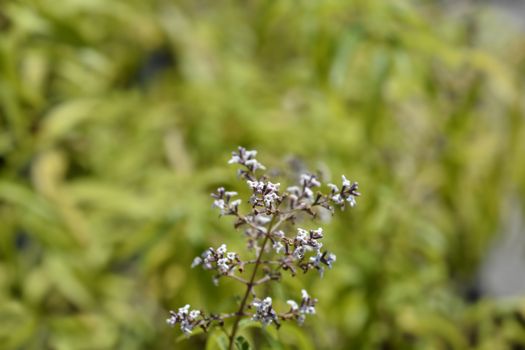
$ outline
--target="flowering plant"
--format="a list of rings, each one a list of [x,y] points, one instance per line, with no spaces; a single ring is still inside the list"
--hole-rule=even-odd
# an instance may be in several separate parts
[[[281,183],[272,183],[267,175],[257,173],[266,168],[255,158],[258,152],[239,147],[228,163],[241,165],[238,171],[239,177],[245,180],[251,192],[249,200],[249,209],[245,214],[241,209],[242,199],[234,199],[238,193],[219,188],[211,195],[214,199],[213,206],[219,208],[221,216],[234,216],[234,228],[243,228],[249,250],[254,252],[254,259],[244,259],[236,252],[229,251],[224,243],[217,248],[210,247],[192,261],[192,268],[200,266],[206,270],[216,271],[213,281],[217,285],[220,278],[231,278],[247,286],[237,311],[227,314],[208,314],[201,310],[190,310],[190,304],[171,312],[167,322],[171,326],[179,325],[184,334],[190,335],[194,328],[200,327],[205,331],[213,325],[223,326],[226,319],[233,318],[233,325],[228,333],[229,349],[239,340],[236,338],[241,318],[250,318],[267,326],[273,323],[279,328],[282,321],[295,320],[300,324],[304,322],[306,315],[315,314],[317,299],[313,298],[303,288],[300,301],[288,300],[289,309],[280,313],[275,310],[270,295],[259,299],[255,288],[270,281],[279,281],[284,273],[288,273],[294,277],[299,269],[306,273],[315,269],[322,276],[327,266],[330,270],[336,260],[336,255],[324,249],[320,241],[325,234],[322,228],[313,229],[293,228],[299,220],[305,217],[315,218],[322,209],[334,213],[334,207],[356,206],[358,184],[350,182],[343,175],[341,188],[334,184],[328,184],[329,191],[325,193],[319,191],[321,183],[318,177],[312,174],[302,174],[297,185],[289,187],[281,192]]]

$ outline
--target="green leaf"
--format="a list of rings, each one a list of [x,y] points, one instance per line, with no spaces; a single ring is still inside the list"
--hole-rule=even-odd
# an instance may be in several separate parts
[[[235,346],[237,350],[250,350],[251,348],[251,347],[248,341],[242,336],[238,336],[235,340]]]
[[[207,340],[206,345],[206,350],[213,350],[218,349],[223,350],[227,350],[228,346],[228,339],[226,335],[221,331],[217,330],[213,330],[210,334]]]
[[[176,342],[181,342],[195,336],[203,333],[204,332],[202,328],[197,328],[193,330],[191,334],[185,335],[187,334],[183,334],[176,338]]]
[[[283,350],[284,348],[281,343],[278,339],[278,330],[274,327],[266,327],[261,329],[265,337],[269,344],[271,349],[278,350]]]
[[[279,331],[287,335],[285,344],[296,345],[298,348],[306,350],[314,350],[314,346],[311,341],[311,340],[307,334],[304,329],[292,324],[283,323],[283,325]],[[281,338],[281,340],[285,341],[285,338]]]
[[[254,328],[262,328],[262,326],[260,322],[249,319],[244,319],[239,322],[239,331],[241,331],[245,329]]]

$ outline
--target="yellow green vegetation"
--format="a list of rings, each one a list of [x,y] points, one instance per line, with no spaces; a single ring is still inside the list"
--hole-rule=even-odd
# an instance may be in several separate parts
[[[327,243],[337,255],[337,266],[321,279],[313,276],[275,286],[274,295],[297,294],[303,285],[318,298],[317,315],[302,326],[285,325],[278,332],[242,323],[240,332],[255,348],[296,349],[500,349],[524,343],[525,300],[483,298],[471,303],[466,296],[493,238],[504,229],[510,212],[525,205],[525,142],[524,89],[525,37],[489,12],[438,8],[434,1],[335,0],[317,1],[151,0],[16,0],[0,3],[0,349],[203,349],[205,336],[177,340],[181,334],[166,325],[167,310],[186,304],[223,313],[240,301],[231,297],[244,291],[226,280],[215,288],[206,272],[189,269],[192,260],[206,248],[226,241],[236,250],[244,244],[227,217],[219,220],[208,195],[220,186],[244,192],[225,163],[237,145],[258,149],[266,167],[320,170],[329,181],[343,173],[358,183],[363,194],[356,209],[342,213],[325,226]],[[220,347],[213,332],[207,347]]]

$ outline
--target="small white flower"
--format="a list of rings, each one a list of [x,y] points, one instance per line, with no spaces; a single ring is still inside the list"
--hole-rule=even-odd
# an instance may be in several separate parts
[[[305,251],[305,247],[303,246],[299,246],[294,250],[293,255],[296,259],[302,259],[304,257]]]
[[[170,311],[170,317],[166,321],[168,325],[173,326],[180,322],[180,327],[184,334],[187,335],[191,334],[193,328],[199,324],[197,318],[201,315],[200,311],[196,310],[189,311],[190,305],[188,304],[183,307],[178,309],[178,312]]]
[[[236,260],[236,253],[232,252],[228,252],[226,255],[229,260],[232,261]]]
[[[203,259],[203,268],[208,270],[213,268],[212,264],[211,263],[216,260],[215,259],[213,253],[213,248],[209,247],[202,255]]]
[[[340,205],[344,203],[344,201],[341,195],[339,194],[335,194],[337,195],[332,196],[332,200],[337,204]]]
[[[229,260],[225,258],[224,258],[217,260],[217,264],[219,271],[219,272],[223,273],[223,274],[228,272],[230,268],[229,264],[228,266]]]
[[[248,166],[250,166],[250,165],[255,167],[257,164],[257,160],[253,159],[249,160],[248,160],[244,163]]]
[[[336,261],[336,255],[332,253],[329,253],[325,258],[326,263],[331,270],[332,267],[332,263]]]
[[[235,153],[231,156],[233,157],[228,161],[228,165],[229,164],[241,163],[241,158],[237,155]]]
[[[275,192],[279,190],[280,184],[281,183],[274,183],[276,184],[269,182],[267,184],[267,189],[270,191]]]
[[[312,190],[310,188],[306,187],[304,192],[306,197],[309,198],[313,198],[313,194],[314,194]]]
[[[302,174],[301,177],[300,182],[302,186],[313,187],[318,187],[321,185],[314,175],[304,174]]]
[[[308,307],[304,307],[304,314],[315,314],[316,312],[316,311],[314,306],[306,306]]]
[[[293,300],[288,300],[287,303],[291,307],[292,311],[297,311],[299,307],[297,303]]]
[[[302,174],[300,177],[300,182],[302,186],[307,186],[307,185],[310,180],[311,175],[307,174]]]
[[[311,257],[310,258],[309,260],[318,271],[320,275],[321,279],[324,275],[324,267],[322,267],[321,263],[322,263],[321,259],[323,255],[319,250],[316,255]]]
[[[329,183],[328,186],[331,190],[331,191],[335,193],[335,192],[339,192],[339,190],[337,186],[335,184]]]
[[[222,210],[224,210],[226,208],[225,201],[222,199],[216,199],[218,200],[214,200],[213,205],[213,207],[216,207]]]
[[[302,297],[303,301],[305,299],[309,299],[310,297],[305,289],[302,289],[301,292]]]
[[[266,194],[264,197],[264,202],[266,207],[271,207],[272,205],[275,201],[280,199],[280,197],[274,192],[273,192]]]
[[[190,306],[191,305],[187,304],[183,307],[179,308],[178,313],[179,317],[184,316],[186,316],[188,314]]]
[[[275,312],[272,307],[272,297],[268,297],[263,300],[255,299],[254,300],[251,305],[255,307],[255,313],[252,318],[254,320],[259,321],[265,326],[269,325],[271,322],[275,320],[277,316]]]
[[[305,230],[301,228],[297,228],[298,233],[295,239],[296,239],[297,242],[301,244],[307,244],[308,242],[308,231]]]
[[[292,194],[299,195],[301,190],[300,189],[300,188],[296,186],[292,186],[287,188],[287,192],[288,192]]]
[[[246,161],[245,160],[245,165],[252,168],[253,170],[254,171],[258,169],[262,169],[263,170],[267,168],[255,159],[251,159]]]
[[[281,250],[284,249],[284,245],[281,242],[277,241],[273,244],[273,248],[275,249],[276,253],[280,253]]]
[[[354,207],[358,204],[357,203],[354,196],[350,195],[351,196],[348,196],[347,200],[349,203],[350,207]]]
[[[312,238],[317,239],[319,239],[323,237],[323,229],[324,228],[320,227],[316,230],[312,230]]]
[[[173,327],[177,323],[177,319],[175,315],[170,316],[168,319],[166,319],[167,324]]]
[[[197,256],[198,257],[195,257],[191,265],[191,268],[193,268],[199,265],[203,262],[203,259],[201,257]]]
[[[283,231],[281,230],[279,230],[275,232],[274,231],[273,235],[278,238],[283,238],[285,235]]]
[[[349,187],[351,186],[351,182],[343,175],[342,176],[343,187]]]
[[[257,151],[253,150],[248,151],[242,147],[238,147],[238,152],[232,152],[232,158],[227,162],[230,164],[242,164],[248,167],[253,171],[260,169],[265,169],[265,167],[255,159]]]
[[[198,310],[191,310],[189,314],[189,318],[194,320],[195,319],[200,316],[201,312]]]
[[[319,252],[320,248],[321,249],[323,245],[324,244],[315,240],[310,240],[309,244],[312,246],[310,247],[312,247]]]
[[[192,332],[193,327],[192,326],[189,322],[185,321],[182,321],[181,324],[181,329],[186,336],[189,336]]]
[[[205,251],[203,252],[202,256],[205,260],[210,258],[213,254],[213,250],[214,251],[212,247],[209,248]]]
[[[310,297],[304,288],[302,291],[302,298],[300,306],[293,300],[288,300],[287,303],[292,307],[290,312],[294,313],[297,320],[298,324],[302,325],[305,319],[306,315],[311,314],[316,314],[315,305],[317,300]]]
[[[239,199],[232,201],[230,204],[231,207],[235,209],[236,208],[241,204],[241,200]]]
[[[321,252],[316,252],[318,253],[314,256],[311,256],[309,260],[310,262],[314,264],[315,267],[320,266],[322,254]]]
[[[226,244],[222,244],[217,250],[217,253],[221,255],[225,254],[227,250],[227,248]]]
[[[262,193],[263,190],[265,185],[264,182],[260,181],[253,181],[247,180],[247,183],[250,188],[255,192],[253,193]]]

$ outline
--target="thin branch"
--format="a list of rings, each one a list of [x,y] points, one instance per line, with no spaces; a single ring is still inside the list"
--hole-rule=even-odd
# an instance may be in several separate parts
[[[254,285],[257,285],[262,284],[272,279],[271,278],[269,275],[266,275],[266,276],[262,278],[257,281],[254,282]]]
[[[283,215],[282,216],[280,220],[269,230],[270,234],[273,234],[275,231],[280,225],[291,217],[292,217],[295,211],[297,211],[297,209],[293,209]]]
[[[225,277],[229,277],[240,282],[244,284],[248,284],[249,283],[248,280],[242,278],[232,273],[232,274],[225,275]]]
[[[246,216],[242,216],[238,214],[237,213],[237,217],[243,221],[243,223],[245,223],[254,229],[260,232],[265,233],[266,233],[266,231],[264,227],[261,227],[256,225],[252,222],[248,220]]]
[[[222,319],[224,319],[238,316],[238,313],[234,312],[236,313],[221,314],[219,317]],[[251,314],[243,313],[242,312],[242,316],[247,316]]]
[[[239,309],[237,313],[237,317],[234,323],[230,336],[228,349],[232,350],[233,348],[235,338],[239,325],[239,323],[243,315],[244,311],[248,298],[252,291],[254,284],[256,274],[264,253],[264,249],[269,239],[271,233],[273,229],[273,225],[275,220],[275,215],[270,222],[268,229],[263,242],[258,256],[249,282],[244,296],[241,302]]]
[[[281,264],[281,262],[277,260],[262,260],[258,262],[261,264],[269,264],[267,265],[274,264]],[[255,259],[251,260],[245,261],[242,263],[245,265],[250,264],[254,264],[258,261]]]

